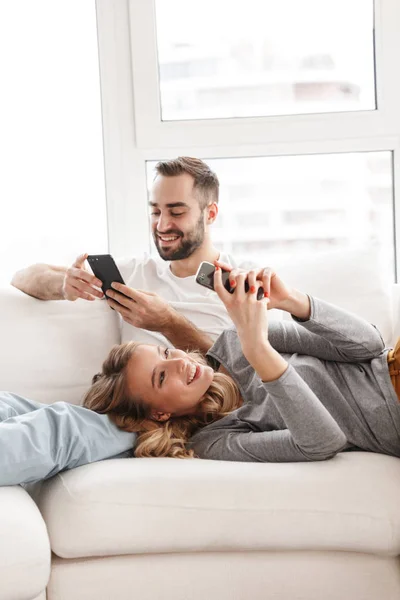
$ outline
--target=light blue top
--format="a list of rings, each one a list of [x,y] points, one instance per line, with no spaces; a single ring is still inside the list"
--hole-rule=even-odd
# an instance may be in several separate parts
[[[0,486],[34,482],[51,477],[60,471],[127,453],[131,455],[137,434],[124,432],[116,427],[107,415],[102,415],[88,409],[63,402],[57,402],[51,405],[41,404],[8,392],[0,392]]]

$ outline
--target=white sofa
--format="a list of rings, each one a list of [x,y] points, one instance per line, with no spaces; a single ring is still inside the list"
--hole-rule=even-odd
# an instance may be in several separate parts
[[[263,600],[267,599],[292,600],[396,600],[400,597],[400,461],[394,457],[360,452],[347,452],[321,463],[258,464],[195,460],[151,459],[112,459],[67,471],[37,486],[0,488],[0,600],[33,600],[80,600]],[[104,302],[43,302],[31,299],[10,286],[0,291],[2,350],[0,365],[0,387],[43,402],[63,401],[78,402],[111,345],[120,339],[117,318]],[[318,257],[308,264],[281,267],[286,279],[305,290],[353,309],[380,326],[389,344],[398,329],[396,309],[399,291],[383,274],[372,249],[367,253]]]

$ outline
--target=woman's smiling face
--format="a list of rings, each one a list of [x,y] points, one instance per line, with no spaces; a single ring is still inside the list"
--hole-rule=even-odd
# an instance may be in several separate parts
[[[199,363],[185,352],[175,349],[166,349],[160,346],[141,344],[134,351],[126,367],[127,387],[129,393],[134,397],[140,397],[144,404],[151,408],[151,417],[160,420],[165,420],[171,416],[180,416],[194,414],[198,405],[212,382],[214,373],[212,368]]]

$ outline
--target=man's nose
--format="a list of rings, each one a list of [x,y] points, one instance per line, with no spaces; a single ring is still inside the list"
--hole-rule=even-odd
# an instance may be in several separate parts
[[[172,223],[170,215],[167,214],[165,215],[160,214],[160,215],[157,222],[157,231],[161,233],[164,233],[168,231],[171,227]]]

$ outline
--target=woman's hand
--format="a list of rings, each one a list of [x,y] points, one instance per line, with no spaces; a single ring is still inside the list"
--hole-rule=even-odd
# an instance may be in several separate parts
[[[238,276],[244,273],[250,287],[256,285],[256,281],[262,284],[258,287],[263,287],[264,293],[270,300],[268,307],[269,309],[276,308],[280,308],[280,304],[289,298],[292,290],[280,279],[275,270],[270,267],[248,270],[250,271],[245,271],[242,269],[233,268],[227,264],[215,260],[214,264],[224,270],[230,272],[229,279],[231,287],[238,288]]]
[[[225,305],[228,312],[236,327],[243,353],[246,358],[263,381],[271,381],[280,377],[285,371],[287,367],[286,361],[273,349],[268,340],[268,315],[267,308],[270,301],[266,295],[261,299],[257,301],[257,289],[263,285],[260,281],[249,277],[247,272],[237,273],[237,285],[233,294],[229,293],[225,288],[222,282],[221,268],[217,265],[214,275],[214,288],[219,297]],[[247,278],[249,285],[249,292],[245,292],[245,282]]]
[[[214,288],[218,296],[224,304],[237,330],[245,356],[249,360],[248,353],[257,348],[268,345],[268,320],[267,307],[270,301],[268,297],[264,296],[261,300],[257,300],[257,290],[263,284],[254,278],[248,278],[248,273],[244,271],[236,274],[236,288],[233,294],[229,293],[225,288],[222,282],[222,275],[220,267],[217,264],[214,276]],[[246,294],[244,284],[247,277],[249,285],[249,292]]]
[[[224,270],[230,272],[229,279],[231,287],[236,289],[240,286],[245,284],[239,284],[238,277],[244,274],[250,288],[252,286],[263,287],[265,296],[271,301],[267,304],[269,309],[276,308],[288,312],[301,319],[308,319],[310,315],[310,303],[307,295],[289,286],[281,279],[273,268],[269,267],[254,269],[247,271],[240,269],[234,269],[228,264],[217,261],[214,264]]]

